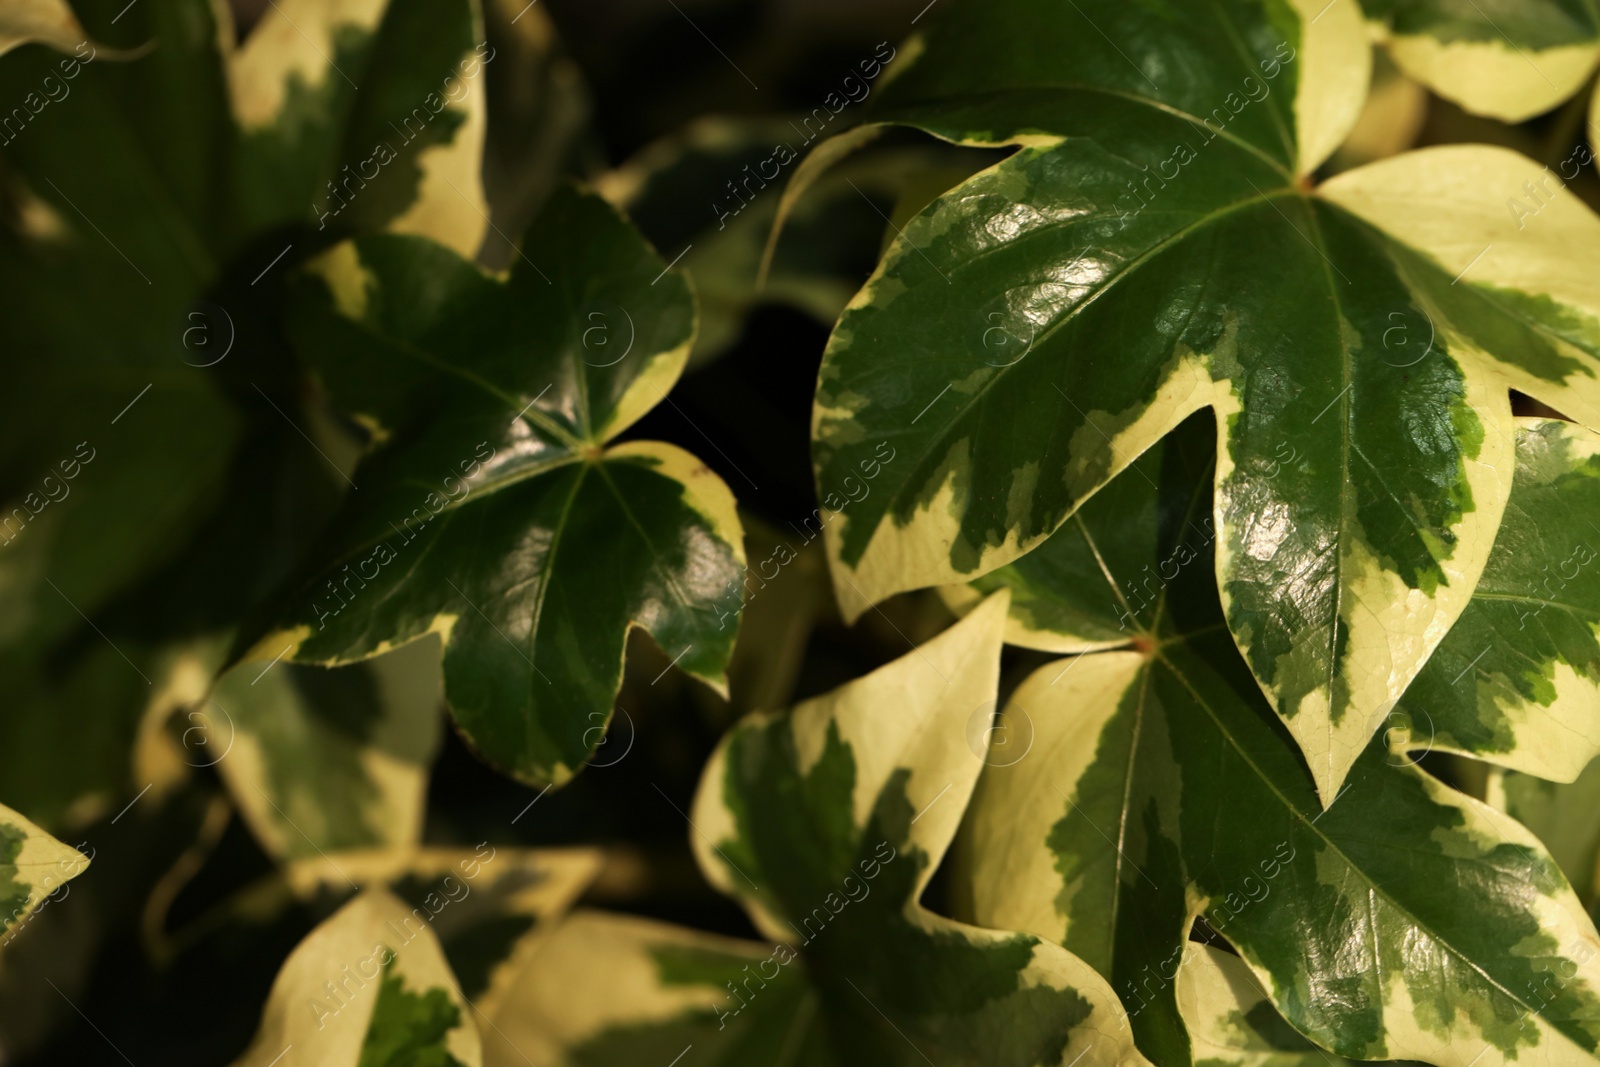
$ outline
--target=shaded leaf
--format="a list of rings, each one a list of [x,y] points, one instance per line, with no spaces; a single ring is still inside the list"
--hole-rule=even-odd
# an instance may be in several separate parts
[[[605,444],[663,398],[681,372],[693,334],[693,306],[687,287],[602,200],[568,188],[553,198],[523,246],[546,267],[521,259],[504,283],[421,239],[382,235],[338,247],[316,264],[302,294],[294,331],[298,346],[341,403],[372,428],[376,444],[326,542],[278,615],[284,631],[259,640],[255,654],[331,665],[363,659],[434,632],[444,641],[445,693],[456,721],[480,753],[523,781],[560,784],[600,745],[620,682],[625,636],[634,625],[646,628],[680,668],[719,689],[737,626],[743,561],[742,536],[730,491],[710,470],[676,447],[652,442]],[[589,313],[600,314],[617,333],[600,349]]]
[[[410,909],[382,889],[363,892],[317,928],[290,954],[275,980],[257,1036],[235,1067],[266,1067],[293,1045],[295,1057],[326,1067],[476,1067],[482,1062],[479,1037],[432,929],[410,923]]]
[[[1467,110],[1516,123],[1554,107],[1579,90],[1600,58],[1600,11],[1583,0],[1517,0],[1513,3],[1446,0],[1360,0],[1360,5],[1381,34],[1398,64],[1410,75]]]
[[[240,133],[236,209],[241,225],[251,232],[290,223],[341,233],[386,229],[430,237],[469,257],[476,254],[488,221],[479,174],[487,120],[483,65],[493,60],[476,0],[286,0],[273,4],[229,64],[229,79]]]
[[[217,766],[245,819],[269,853],[279,859],[295,859],[368,846],[414,846],[420,838],[428,773],[440,740],[441,691],[437,647],[425,640],[359,665],[333,670],[282,663],[266,671],[254,663],[241,664],[220,677],[202,708],[191,717],[184,731],[212,751],[193,746],[194,762]]]
[[[775,946],[707,934],[640,918],[579,911],[568,917],[537,950],[516,978],[485,1039],[485,1063],[490,1067],[531,1062],[569,1067],[618,1067],[661,1059],[664,1063],[693,1046],[694,1062],[711,1067],[732,1067],[747,1063],[817,1067],[837,1063],[816,1020],[817,1001],[793,955]]]
[[[978,929],[935,915],[919,902],[957,827],[987,750],[1006,597],[994,597],[950,630],[882,669],[784,714],[748,717],[725,738],[703,775],[693,814],[694,846],[702,868],[717,886],[742,902],[763,933],[797,952],[816,985],[828,1033],[841,1060],[913,1064],[936,1054],[940,1063],[1006,1065],[1065,1064],[1092,1051],[1097,1063],[1142,1063],[1113,1019],[1115,1001],[1103,983],[1083,962],[1034,937]]]

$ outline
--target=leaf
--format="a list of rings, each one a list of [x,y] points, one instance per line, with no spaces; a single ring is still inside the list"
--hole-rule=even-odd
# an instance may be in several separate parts
[[[700,328],[690,360],[691,369],[715,359],[739,340],[747,315],[761,304],[784,304],[827,322],[835,321],[877,256],[895,200],[922,181],[942,179],[938,192],[978,170],[975,161],[948,146],[913,146],[875,152],[834,169],[785,217],[784,240],[775,247],[775,259],[763,276],[763,252],[790,187],[776,188],[786,175],[799,173],[798,153],[807,150],[795,126],[785,120],[701,118],[682,131],[653,143],[599,181],[599,191],[628,214],[657,247],[668,250],[687,248],[679,264],[694,280],[701,315]]]
[[[483,181],[494,237],[487,236],[477,262],[494,270],[504,270],[518,255],[512,236],[523,234],[547,198],[560,186],[564,174],[588,170],[598,137],[593,127],[593,102],[580,65],[569,55],[546,9],[510,0],[483,0],[487,36],[495,59],[485,67],[485,88],[490,122],[484,146]]]
[[[0,390],[0,467],[0,593],[6,608],[0,641],[25,635],[40,648],[77,629],[178,547],[215,496],[242,421],[213,378],[183,344],[187,313],[213,275],[211,240],[226,163],[226,139],[209,136],[226,123],[226,99],[213,8],[203,0],[177,0],[169,4],[136,6],[114,27],[98,12],[90,22],[98,37],[120,43],[159,44],[136,59],[117,63],[95,42],[64,56],[43,48],[25,47],[0,58],[0,95],[18,102],[24,117],[0,133],[6,163],[5,200],[27,203],[29,223],[0,234],[0,281],[11,303],[0,336],[7,350],[30,352],[30,359],[7,361]]]
[[[11,808],[0,804],[0,936],[0,947],[25,925],[36,910],[43,906],[48,896],[87,869],[91,859],[57,840]]]
[[[363,892],[317,928],[290,954],[273,984],[257,1036],[235,1067],[266,1067],[292,1046],[299,1059],[328,1067],[480,1067],[480,1041],[434,933],[428,926],[415,927],[409,908],[381,889]]]
[[[391,967],[386,965],[379,993],[361,1052],[359,1067],[466,1067],[450,1052],[446,1042],[448,1033],[460,1025],[461,1010],[440,987],[419,995],[408,991],[401,979],[391,973]]]
[[[711,1067],[733,1067],[746,1063],[817,1067],[839,1063],[828,1050],[822,1028],[814,1025],[817,1002],[797,964],[791,967],[776,946],[718,936],[635,917],[584,911],[571,914],[539,948],[517,977],[484,1042],[487,1067],[528,1063],[574,1067],[619,1067],[658,1060],[664,1063],[692,1046],[696,1063]]]
[[[1519,424],[1516,474],[1512,494],[1488,563],[1468,607],[1404,695],[1395,715],[1412,749],[1454,751],[1545,778],[1571,782],[1600,751],[1600,571],[1595,549],[1600,540],[1600,437],[1568,422],[1527,419]]]
[[[1489,779],[1487,802],[1513,817],[1538,836],[1560,867],[1593,917],[1600,902],[1600,761],[1591,762],[1571,783],[1550,782],[1518,771],[1493,771]]]
[[[484,1018],[493,1013],[512,978],[598,874],[602,856],[592,848],[538,849],[493,846],[485,840],[473,848],[432,847],[374,848],[319,855],[291,861],[274,878],[239,896],[234,909],[242,917],[276,914],[295,902],[321,907],[375,886],[393,894],[411,908],[414,924],[429,924],[438,938],[461,992]]]
[[[1317,1044],[1351,1059],[1406,1058],[1438,1063],[1575,1062],[1592,1057],[1600,1039],[1600,939],[1556,864],[1531,834],[1488,806],[1445,787],[1375,736],[1330,804],[1319,806],[1312,776],[1230,640],[1210,577],[1211,538],[1190,516],[1207,513],[1207,475],[1196,476],[1193,422],[1107,486],[1143,514],[1158,497],[1155,543],[1134,553],[1122,544],[1122,515],[1082,511],[1083,528],[1065,529],[1037,552],[1069,558],[1101,547],[1107,574],[1082,577],[1064,565],[1030,575],[1062,575],[1052,593],[1091,605],[1151,572],[1159,577],[1130,612],[1125,649],[1083,655],[1039,668],[1012,695],[998,730],[1023,750],[988,766],[969,815],[962,882],[976,922],[1051,938],[1101,971],[1121,996],[1140,1049],[1156,1063],[1199,1062],[1205,1055],[1185,1031],[1173,982],[1197,915],[1233,943],[1284,1018]]]
[[[1594,92],[1590,100],[1588,124],[1587,123],[1588,141],[1590,146],[1600,145],[1600,82],[1597,82]],[[1591,150],[1588,162],[1594,162],[1593,152]]]
[[[1237,956],[1193,942],[1187,946],[1175,978],[1179,1008],[1194,1047],[1196,1060],[1216,1067],[1345,1067],[1350,1061],[1332,1058],[1289,1026],[1273,1008],[1248,967]]]
[[[1207,502],[1214,432],[1203,416],[1187,419],[1170,437],[1152,447],[1091,498],[1050,538],[1025,556],[966,585],[940,589],[944,600],[959,611],[1002,589],[1012,590],[1005,643],[1049,652],[1077,653],[1129,646],[1163,609],[1185,610],[1188,586],[1210,580],[1204,566],[1189,566],[1215,539],[1215,526]],[[1165,483],[1192,487],[1188,493],[1157,491]],[[1183,575],[1178,596],[1167,590]],[[1202,602],[1209,598],[1203,588],[1197,591]]]
[[[39,41],[65,53],[87,40],[87,35],[68,4],[63,0],[14,0],[0,16],[0,55],[31,41]]]
[[[1021,145],[1012,156],[940,197],[908,224],[836,327],[823,360],[814,415],[813,456],[819,487],[837,485],[874,443],[888,440],[900,456],[865,500],[832,506],[828,528],[837,591],[850,617],[898,590],[966,581],[1016,560],[1051,534],[1095,491],[1191,412],[1210,406],[1219,416],[1218,568],[1228,622],[1253,671],[1307,756],[1325,801],[1464,607],[1486,560],[1511,485],[1510,386],[1600,428],[1593,382],[1600,346],[1600,220],[1524,158],[1476,145],[1427,148],[1344,173],[1313,190],[1304,179],[1350,126],[1366,86],[1366,47],[1354,6],[1247,1],[1174,7],[1156,32],[1145,9],[1123,4],[1006,3],[949,5],[908,69],[883,89],[876,118],[968,143]],[[1537,218],[1506,204],[1542,179]]]
[[[298,346],[341,403],[373,427],[378,446],[356,474],[357,485],[315,563],[277,616],[285,631],[260,639],[255,654],[329,665],[353,662],[436,631],[444,642],[445,696],[462,731],[483,756],[524,781],[559,784],[569,778],[601,742],[620,681],[626,632],[645,627],[680,668],[719,689],[738,623],[743,540],[730,491],[710,470],[676,447],[653,442],[605,445],[661,399],[679,375],[693,334],[693,308],[687,288],[599,198],[567,189],[555,196],[524,246],[547,266],[521,260],[504,283],[418,238],[381,236],[338,247],[316,265],[293,329]],[[614,329],[619,352],[597,346],[596,329]]]
[[[483,37],[481,14],[476,0],[285,0],[273,4],[229,64],[229,81],[240,135],[236,210],[243,226],[252,232],[292,223],[345,233],[385,229],[430,237],[469,257],[476,253],[488,223],[479,173],[487,121],[483,68],[494,56]]]
[[[1386,38],[1389,51],[1406,73],[1467,110],[1515,123],[1548,110],[1579,91],[1600,58],[1600,12],[1583,0],[1519,0],[1514,3],[1459,3],[1454,0],[1359,0],[1364,12]]]
[[[368,662],[337,670],[281,664],[264,671],[255,664],[241,664],[219,678],[204,706],[183,722],[186,746],[195,763],[217,767],[248,825],[269,854],[280,859],[302,858],[366,846],[413,846],[420,839],[429,770],[439,743],[440,686],[437,648],[430,642],[418,642]]]
[[[931,913],[919,901],[962,817],[986,748],[995,692],[1006,597],[994,597],[945,633],[884,668],[784,714],[747,717],[726,736],[703,774],[693,813],[694,847],[704,871],[717,887],[741,900],[762,933],[796,951],[817,987],[827,1031],[843,1061],[911,1064],[936,1055],[940,1064],[1063,1065],[1093,1049],[1098,1063],[1143,1063],[1113,1023],[1114,999],[1083,962],[1030,936],[976,929]]]

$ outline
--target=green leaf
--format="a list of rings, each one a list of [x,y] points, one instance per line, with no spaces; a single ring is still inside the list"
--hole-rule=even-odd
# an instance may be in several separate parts
[[[1250,970],[1237,956],[1197,943],[1190,943],[1178,968],[1176,982],[1179,1009],[1190,1036],[1196,1061],[1211,1067],[1348,1067],[1350,1061],[1331,1057],[1292,1028],[1273,1007]]]
[[[45,898],[87,869],[91,859],[54,838],[11,808],[0,804],[0,936],[0,946],[29,921],[30,915],[45,904]]]
[[[278,914],[296,903],[322,908],[346,899],[355,891],[375,887],[394,895],[411,910],[407,929],[427,925],[436,935],[461,993],[483,1017],[493,1016],[531,957],[599,872],[602,856],[593,848],[536,849],[495,846],[485,841],[472,848],[426,847],[383,847],[316,855],[289,861],[273,878],[238,896],[232,913],[243,918]]]
[[[833,332],[819,378],[812,445],[818,483],[826,495],[882,440],[899,455],[863,501],[825,500],[837,592],[851,617],[895,591],[966,581],[1016,560],[1055,531],[1084,500],[1191,412],[1210,406],[1219,418],[1218,571],[1228,622],[1258,679],[1306,754],[1326,800],[1467,603],[1488,556],[1510,486],[1513,446],[1508,385],[1600,428],[1592,382],[1600,359],[1600,219],[1520,155],[1472,145],[1425,149],[1341,174],[1315,190],[1304,179],[1353,121],[1366,85],[1366,48],[1355,6],[1244,0],[1176,8],[1158,25],[1137,5],[951,4],[908,69],[884,88],[877,117],[964,142],[1021,144],[1013,155],[941,196],[907,225]],[[1506,204],[1542,180],[1537,219]]]
[[[482,0],[486,32],[495,56],[485,69],[485,93],[491,122],[486,132],[482,177],[494,236],[487,235],[477,261],[495,270],[506,268],[518,256],[513,237],[523,235],[543,204],[569,173],[582,173],[591,167],[599,138],[593,126],[594,105],[581,67],[568,52],[546,8],[508,0]]]
[[[1216,527],[1207,504],[1215,433],[1206,419],[1194,416],[1130,464],[1128,469],[1090,498],[1054,535],[1027,555],[963,586],[944,587],[940,592],[948,604],[961,611],[1001,588],[1012,590],[1005,643],[1057,653],[1079,653],[1127,646],[1165,610],[1185,610],[1189,591],[1206,603],[1210,567],[1193,564],[1214,540]],[[1192,486],[1190,493],[1157,491],[1164,484]]]
[[[1600,11],[1586,0],[1360,0],[1361,7],[1386,41],[1390,53],[1406,73],[1467,110],[1510,122],[1520,122],[1555,106],[1578,91],[1600,58]]]
[[[657,442],[606,443],[663,398],[681,372],[694,330],[689,289],[602,200],[567,188],[553,198],[524,245],[546,265],[522,259],[503,283],[423,239],[382,235],[339,246],[314,265],[293,329],[298,347],[343,405],[372,427],[376,445],[315,563],[278,615],[284,631],[257,642],[256,654],[328,665],[357,661],[434,631],[444,640],[445,695],[460,728],[483,756],[524,781],[560,784],[600,745],[620,681],[626,632],[646,628],[680,668],[719,689],[738,623],[743,541],[731,494],[718,477],[685,452]],[[616,330],[605,348],[597,347],[596,329]]]
[[[1518,432],[1517,468],[1512,493],[1493,550],[1470,604],[1412,684],[1396,710],[1396,728],[1407,728],[1411,748],[1457,752],[1549,779],[1571,782],[1600,751],[1600,561],[1600,437],[1572,424],[1554,420],[1522,420]]]
[[[795,162],[808,146],[796,127],[786,120],[706,118],[652,144],[600,180],[599,191],[628,214],[656,246],[668,251],[687,248],[679,264],[694,280],[701,316],[690,368],[715,359],[738,341],[748,312],[765,303],[789,305],[828,323],[834,322],[878,254],[889,222],[885,209],[925,181],[936,181],[940,192],[979,169],[976,161],[948,146],[914,146],[874,152],[833,169],[786,217],[770,268],[763,274],[763,252],[789,190],[775,187],[800,168]]]
[[[1067,559],[1100,549],[1107,574],[1085,576],[1065,567],[1027,572],[1036,583],[1058,574],[1053,596],[1090,605],[1154,570],[1161,578],[1133,608],[1126,649],[1081,655],[1037,669],[1012,695],[999,729],[1023,751],[987,768],[968,820],[963,881],[976,922],[1052,938],[1101,971],[1123,999],[1131,1028],[1145,1054],[1162,1063],[1198,1062],[1206,1055],[1183,1025],[1174,978],[1197,915],[1232,942],[1286,1020],[1323,1047],[1352,1059],[1413,1058],[1441,1064],[1587,1060],[1600,1042],[1600,939],[1556,864],[1533,836],[1493,809],[1440,784],[1376,736],[1325,809],[1317,800],[1315,780],[1227,634],[1210,573],[1212,539],[1189,518],[1209,511],[1204,491],[1196,504],[1196,427],[1191,423],[1108,486],[1140,514],[1157,513],[1155,544],[1126,551],[1122,515],[1084,510],[1082,529],[1065,529],[1038,551]]]
[[[1592,916],[1596,915],[1600,901],[1600,761],[1591,762],[1571,783],[1556,783],[1513,770],[1491,772],[1486,800],[1533,831],[1555,859]]]
[[[217,766],[245,820],[268,853],[283,860],[363,847],[414,845],[420,840],[428,774],[440,739],[440,685],[437,646],[423,640],[362,664],[335,670],[281,663],[268,670],[246,663],[221,676],[202,708],[191,714],[184,733],[210,751],[186,745],[195,763]]]
[[[39,46],[22,47],[0,59],[0,94],[22,106],[0,138],[5,161],[4,197],[21,208],[26,223],[0,232],[0,281],[10,300],[0,343],[31,358],[6,362],[0,394],[0,595],[6,602],[0,640],[47,645],[71,631],[89,632],[83,621],[172,554],[215,496],[241,422],[214,379],[184,345],[187,312],[213,277],[216,212],[227,164],[226,95],[213,8],[203,0],[176,0],[171,4],[137,5],[115,27],[98,11],[89,23],[103,40],[156,47],[122,63],[94,42],[63,55]]]
[[[729,1067],[757,1063],[786,1067],[830,1067],[841,1062],[828,1048],[822,1027],[816,1025],[817,998],[792,954],[778,946],[718,936],[635,917],[580,911],[569,916],[541,945],[519,975],[485,1033],[485,1059],[492,1065],[530,1062],[568,1067],[623,1067],[660,1060],[663,1065],[692,1046],[694,1062],[709,1067]]]
[[[461,1010],[442,988],[432,988],[421,994],[408,991],[400,978],[392,974],[393,964],[385,966],[379,993],[357,1067],[466,1067],[449,1050],[446,1043],[448,1033],[460,1025]]]
[[[748,717],[725,738],[705,770],[693,812],[693,846],[709,879],[742,902],[762,933],[797,952],[818,991],[827,1030],[842,1061],[911,1064],[935,1056],[941,1064],[1063,1065],[1094,1048],[1097,1062],[1142,1062],[1114,1023],[1115,998],[1083,962],[1031,936],[977,929],[936,915],[922,906],[921,897],[955,832],[982,765],[993,708],[1006,597],[992,598],[950,630],[882,669],[783,714]]]
[[[493,60],[476,0],[400,0],[330,3],[316,0],[275,1],[229,64],[229,78],[240,135],[235,212],[247,233],[295,223],[341,233],[382,229],[428,236],[469,257],[477,252],[488,222],[479,172],[487,120],[483,66]]]
[[[366,890],[315,929],[290,954],[274,982],[256,1038],[234,1067],[268,1067],[292,1045],[296,1058],[325,1067],[476,1067],[482,1064],[479,1035],[431,927],[414,922],[411,909],[383,890]]]

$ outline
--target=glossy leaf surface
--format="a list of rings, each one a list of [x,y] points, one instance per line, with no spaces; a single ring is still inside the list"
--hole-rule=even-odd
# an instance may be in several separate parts
[[[982,924],[1050,936],[1103,972],[1121,996],[1140,1046],[1156,1062],[1181,1063],[1204,1058],[1182,1023],[1172,976],[1184,958],[1191,924],[1198,915],[1236,946],[1276,1008],[1300,1031],[1328,1049],[1353,1059],[1408,1058],[1448,1065],[1463,1053],[1486,1062],[1576,1063],[1594,1055],[1600,939],[1556,864],[1533,836],[1496,811],[1441,784],[1385,744],[1388,731],[1374,738],[1330,806],[1318,805],[1313,778],[1229,640],[1210,580],[1209,545],[1189,523],[1197,495],[1190,424],[1117,478],[1110,491],[1159,499],[1158,542],[1146,563],[1186,559],[1133,615],[1128,649],[1087,654],[1040,668],[1011,696],[1000,731],[1030,742],[1023,753],[988,769],[973,805],[967,856],[974,915]],[[1107,577],[1058,579],[1052,594],[1091,605],[1144,572],[1118,542],[1120,515],[1109,514],[1103,531],[1086,508],[1083,528],[1057,534],[1068,559],[1104,545]]]
[[[833,486],[881,439],[903,455],[870,499],[829,504],[837,590],[851,616],[894,591],[970,579],[1017,559],[1057,529],[1094,491],[1191,412],[1209,406],[1218,414],[1217,572],[1229,626],[1255,674],[1309,759],[1323,799],[1331,799],[1353,761],[1464,607],[1484,565],[1508,494],[1513,447],[1507,386],[1518,388],[1593,426],[1600,288],[1576,264],[1600,257],[1600,221],[1565,190],[1551,189],[1537,223],[1507,213],[1505,199],[1541,173],[1509,151],[1457,146],[1420,151],[1345,173],[1312,192],[1303,179],[1353,122],[1365,88],[1365,44],[1353,5],[1330,4],[1323,15],[1274,0],[1186,6],[1160,22],[1135,5],[1060,6],[1011,1],[950,6],[911,65],[885,89],[876,117],[967,142],[1020,144],[1018,152],[940,197],[908,224],[836,327],[823,363],[813,420],[818,486]]]
[[[416,238],[383,235],[340,246],[313,267],[294,328],[297,345],[340,403],[373,429],[375,449],[358,471],[343,514],[280,617],[284,630],[257,643],[258,654],[324,664],[349,663],[434,632],[444,640],[445,693],[457,722],[479,752],[510,773],[537,784],[565,781],[600,743],[620,683],[625,637],[633,625],[647,629],[680,669],[720,687],[737,626],[743,568],[742,537],[730,491],[709,469],[673,445],[635,442],[607,447],[607,442],[662,399],[680,374],[694,330],[689,289],[602,200],[568,188],[554,197],[527,236],[524,253],[505,282],[486,276],[445,249]]]
[[[1600,437],[1572,424],[1553,420],[1524,420],[1518,431],[1517,470],[1512,494],[1488,564],[1468,607],[1410,687],[1396,711],[1409,721],[1409,744],[1416,750],[1451,750],[1549,779],[1571,781],[1600,751],[1600,501]]]

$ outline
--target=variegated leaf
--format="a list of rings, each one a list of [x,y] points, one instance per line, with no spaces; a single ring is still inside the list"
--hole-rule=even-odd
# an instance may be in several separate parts
[[[292,1048],[297,1061],[328,1067],[373,1067],[426,1062],[434,1067],[482,1067],[480,1038],[433,931],[427,926],[414,927],[410,909],[386,891],[368,889],[317,928],[289,956],[274,982],[256,1038],[234,1067],[269,1067]]]
[[[663,399],[683,369],[695,329],[689,289],[600,198],[564,186],[529,231],[524,257],[503,282],[423,239],[383,235],[341,245],[313,264],[291,329],[299,349],[342,405],[372,429],[373,445],[339,518],[276,616],[280,629],[255,643],[254,656],[330,665],[352,662],[436,632],[444,643],[445,696],[462,731],[485,758],[527,782],[562,784],[602,742],[620,683],[626,634],[644,626],[682,670],[720,689],[738,625],[743,569],[742,533],[729,488],[694,457],[671,445],[646,441],[607,443]]]
[[[1005,643],[1056,653],[1079,653],[1129,646],[1152,630],[1165,611],[1185,611],[1186,591],[1206,602],[1212,567],[1207,566],[1216,528],[1208,503],[1214,432],[1207,417],[1195,416],[1149,449],[1084,504],[1053,536],[1023,557],[966,585],[941,588],[944,601],[960,612],[1001,588],[1012,591]]]
[[[1081,655],[1036,670],[1011,696],[1000,731],[1027,742],[1023,755],[987,768],[968,822],[966,887],[977,922],[1051,937],[1102,971],[1123,999],[1131,1028],[1152,1061],[1181,1064],[1205,1058],[1182,1026],[1173,979],[1197,915],[1235,944],[1280,1013],[1317,1043],[1352,1059],[1413,1058],[1450,1066],[1459,1062],[1561,1064],[1587,1061],[1600,1039],[1600,940],[1558,867],[1533,837],[1506,816],[1437,782],[1375,736],[1331,805],[1318,805],[1313,778],[1228,637],[1209,570],[1210,543],[1189,524],[1195,505],[1193,426],[1187,426],[1109,486],[1146,514],[1156,496],[1155,544],[1139,554],[1120,553],[1121,514],[1083,511],[1085,531],[1057,534],[1069,555],[1106,545],[1106,575],[1059,579],[1051,594],[1091,605],[1152,567],[1162,576],[1135,611],[1126,649]]]
[[[693,1049],[693,1063],[705,1067],[732,1067],[757,1063],[780,1067],[828,1067],[846,1062],[829,1050],[825,1029],[817,1024],[818,1000],[791,948],[712,935],[639,918],[579,911],[566,919],[538,949],[519,973],[494,1018],[485,1041],[485,1067],[509,1067],[530,1062],[553,1067],[623,1067],[659,1061],[664,1065]]]
[[[0,947],[28,921],[33,912],[44,904],[45,898],[87,869],[91,860],[75,849],[57,840],[16,811],[0,804]]]
[[[362,664],[332,670],[288,664],[243,663],[222,676],[203,705],[182,725],[191,762],[214,766],[228,784],[241,813],[267,851],[279,859],[293,859],[364,847],[416,845],[420,837],[428,773],[440,740],[442,701],[437,645],[423,640]]]
[[[247,232],[293,223],[339,234],[384,229],[430,237],[468,257],[475,255],[488,225],[480,172],[487,117],[483,79],[494,52],[484,40],[478,0],[285,0],[273,3],[229,64],[228,72],[240,141],[235,211]]]
[[[1357,1060],[1407,1056],[1450,1065],[1461,1053],[1524,1062],[1579,1062],[1595,1050],[1600,939],[1548,853],[1508,818],[1435,782],[1385,736],[1374,737],[1333,805],[1321,809],[1306,768],[1227,637],[1210,572],[1211,536],[1193,517],[1206,514],[1206,418],[1202,413],[1106,486],[1116,506],[1092,504],[1032,556],[1000,574],[1000,585],[1047,587],[1052,599],[1104,614],[1106,600],[1120,606],[1129,633],[1123,648],[1045,665],[1013,694],[998,732],[1021,745],[986,771],[969,821],[970,895],[976,921],[1055,938],[1112,980],[1143,1050],[1158,1063],[1201,1061],[1179,1016],[1173,977],[1190,946],[1189,926],[1198,914],[1236,945],[1279,1010],[1319,1044]],[[1564,976],[1555,993],[1537,986],[1549,972]],[[1130,522],[1150,527],[1142,539],[1130,536]]]
[[[1567,422],[1524,419],[1518,430],[1517,467],[1512,494],[1488,563],[1468,607],[1410,687],[1396,710],[1396,729],[1407,729],[1406,743],[1416,750],[1455,751],[1552,780],[1571,781],[1600,751],[1600,436]]]
[[[627,213],[659,249],[686,249],[680,265],[693,278],[702,316],[690,368],[707,363],[738,342],[747,315],[757,306],[770,303],[791,306],[826,322],[835,321],[881,248],[887,210],[928,183],[934,187],[914,202],[918,206],[979,168],[982,154],[940,145],[906,146],[864,154],[829,171],[809,194],[789,208],[778,187],[789,173],[798,174],[809,141],[788,120],[707,118],[649,146],[598,182],[598,190]],[[783,230],[768,262],[763,255],[779,214]]]
[[[834,330],[819,378],[812,447],[841,601],[851,616],[895,591],[967,580],[1010,563],[1051,535],[1085,499],[1192,411],[1211,406],[1218,416],[1217,572],[1229,625],[1261,685],[1303,749],[1326,801],[1467,603],[1487,559],[1511,484],[1510,386],[1600,429],[1600,402],[1590,385],[1600,362],[1600,220],[1530,161],[1507,151],[1461,145],[1414,152],[1341,174],[1314,190],[1305,179],[1354,121],[1366,85],[1367,49],[1356,5],[1254,0],[1174,7],[1159,21],[1137,4],[955,3],[947,5],[907,69],[884,88],[875,117],[967,143],[1020,145],[1014,155],[942,196],[908,224]],[[881,440],[901,456],[867,499],[850,503],[829,490]],[[1506,206],[1536,188],[1537,218]]]
[[[62,52],[72,51],[81,43],[87,43],[88,37],[66,0],[11,0],[0,14],[0,55],[22,44],[34,41],[42,42]]]
[[[1493,770],[1488,778],[1487,802],[1512,816],[1534,833],[1556,860],[1592,916],[1600,914],[1600,760],[1592,761],[1571,783],[1556,783],[1517,771]]]
[[[1359,0],[1362,7],[1399,65],[1410,75],[1467,110],[1517,123],[1556,106],[1579,90],[1600,58],[1600,11],[1586,0]]]
[[[977,929],[933,914],[919,901],[961,818],[987,751],[1007,598],[1001,593],[943,634],[878,671],[783,714],[748,717],[725,738],[703,774],[693,813],[694,846],[704,871],[718,887],[742,901],[764,934],[792,948],[815,983],[835,1051],[846,1062],[976,1064],[998,1067],[1066,1064],[1083,1055],[1096,1064],[1143,1063],[1116,1019],[1116,1001],[1101,979],[1080,960],[1036,937]]]
[[[295,900],[320,907],[346,899],[351,892],[375,887],[396,896],[411,910],[403,926],[408,930],[429,926],[437,938],[463,995],[480,1023],[492,1016],[529,958],[599,873],[601,854],[591,849],[534,849],[492,845],[487,840],[472,848],[387,848],[323,854],[293,861],[281,870],[281,877],[257,887],[237,902],[240,915],[274,914]]]
[[[1190,1036],[1196,1062],[1212,1067],[1350,1067],[1351,1061],[1332,1057],[1294,1030],[1272,1006],[1251,970],[1235,955],[1198,943],[1187,945],[1175,979],[1179,1010]]]
[[[1215,634],[1165,643],[1154,656],[1112,651],[1042,668],[1017,692],[1006,713],[1015,732],[1026,714],[1035,741],[1027,759],[990,771],[974,809],[972,890],[977,918],[987,925],[1048,935],[1104,970],[1126,1003],[1134,1029],[1151,1058],[1180,1063],[1187,1054],[1170,984],[1147,975],[1166,972],[1181,954],[1193,917],[1201,914],[1238,947],[1285,1016],[1320,1044],[1351,1058],[1411,1058],[1446,1065],[1484,1053],[1480,1063],[1575,1063],[1593,1057],[1600,1034],[1600,939],[1557,866],[1534,838],[1503,815],[1447,788],[1374,741],[1334,806],[1318,810],[1309,779],[1223,638]]]

